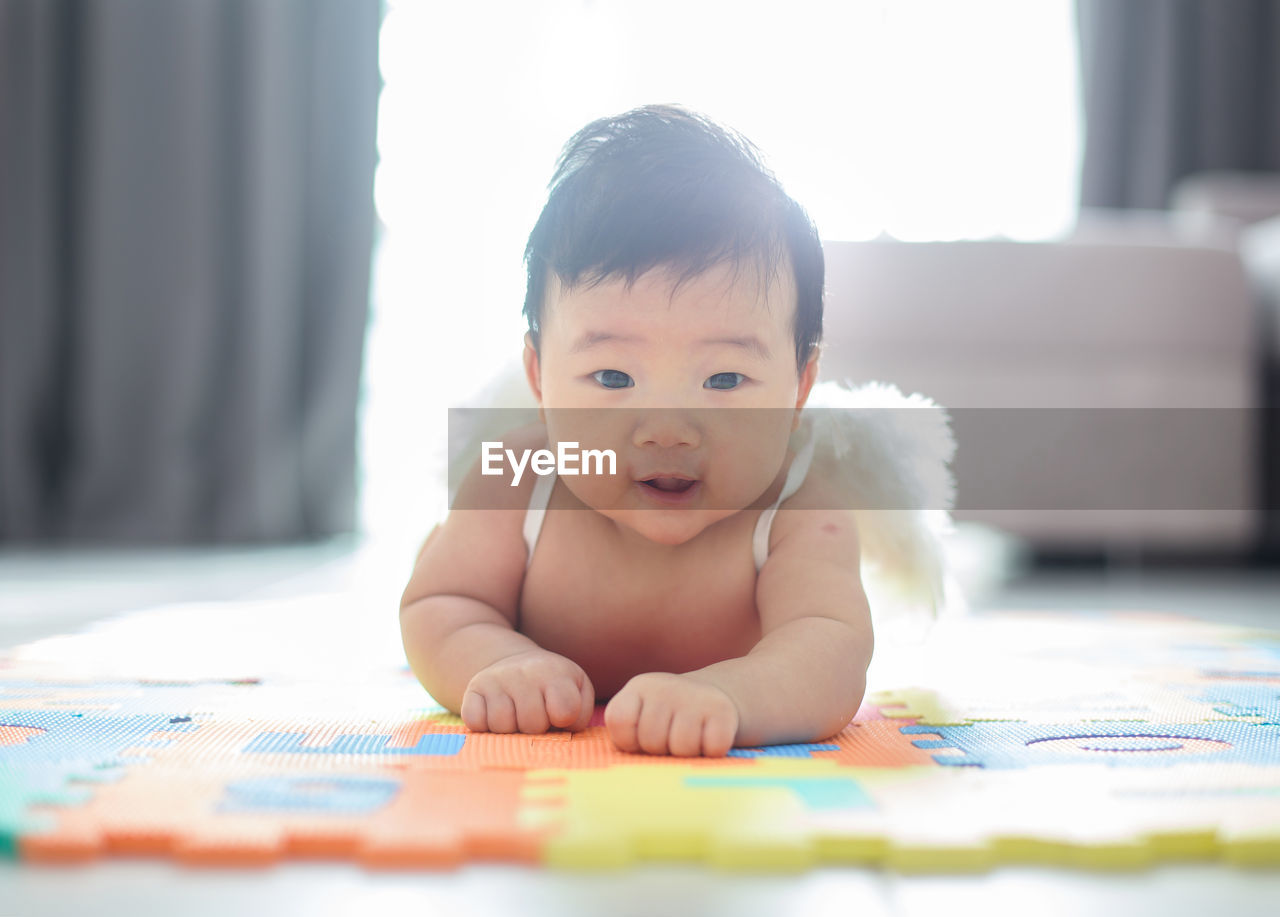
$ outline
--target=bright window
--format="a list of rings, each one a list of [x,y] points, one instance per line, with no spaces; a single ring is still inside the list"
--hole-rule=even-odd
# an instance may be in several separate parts
[[[867,239],[883,233],[907,241],[1005,236],[1030,240],[1060,234],[1074,221],[1079,153],[1079,109],[1071,0],[848,0],[842,3],[582,0],[454,3],[391,1],[381,36],[382,93],[375,202],[386,229],[377,254],[363,416],[363,526],[376,537],[415,539],[444,511],[442,487],[436,483],[443,455],[446,409],[520,354],[524,286],[523,247],[545,198],[547,182],[562,142],[591,119],[650,102],[679,102],[736,128],[757,143],[791,194],[809,210],[825,239]]]

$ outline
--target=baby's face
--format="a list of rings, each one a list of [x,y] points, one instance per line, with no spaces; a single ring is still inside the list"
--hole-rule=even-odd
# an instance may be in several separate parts
[[[551,444],[577,441],[582,449],[612,449],[617,457],[617,475],[566,475],[561,479],[583,503],[658,543],[680,544],[758,500],[779,475],[791,431],[816,373],[816,358],[798,375],[792,326],[795,294],[785,267],[766,291],[753,264],[735,273],[731,265],[721,265],[683,284],[672,296],[674,277],[663,267],[646,273],[628,290],[622,278],[564,291],[552,278],[543,312],[540,356],[526,341],[526,367],[544,412]]]

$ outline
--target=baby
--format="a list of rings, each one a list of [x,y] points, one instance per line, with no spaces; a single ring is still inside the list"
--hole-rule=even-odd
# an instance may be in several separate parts
[[[792,439],[818,371],[824,265],[818,234],[804,210],[786,194],[747,140],[678,106],[650,106],[589,124],[567,143],[551,184],[550,197],[529,239],[524,367],[539,408],[539,422],[506,434],[499,455],[570,446],[613,453],[616,473],[566,473],[487,474],[493,463],[477,460],[461,484],[448,518],[429,535],[404,593],[400,621],[407,659],[426,690],[473,730],[504,733],[586,728],[600,700],[609,736],[624,752],[721,757],[733,747],[824,740],[848,725],[861,703],[873,647],[871,620],[859,573],[859,536],[853,515],[812,456],[812,440],[793,449]]]

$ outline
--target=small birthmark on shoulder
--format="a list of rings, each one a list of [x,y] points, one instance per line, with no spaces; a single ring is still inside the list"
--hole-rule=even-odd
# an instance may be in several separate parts
[[[841,530],[839,526],[833,523],[828,522],[823,524],[821,528],[823,532],[831,534],[836,534]]]

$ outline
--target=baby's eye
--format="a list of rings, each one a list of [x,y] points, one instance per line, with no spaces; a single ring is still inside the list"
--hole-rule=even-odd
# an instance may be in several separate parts
[[[631,387],[634,383],[629,375],[621,371],[610,369],[605,369],[593,373],[593,377],[605,388],[616,389]]]
[[[719,390],[731,390],[739,386],[746,378],[743,374],[735,372],[721,372],[711,375],[704,383],[704,387]]]

